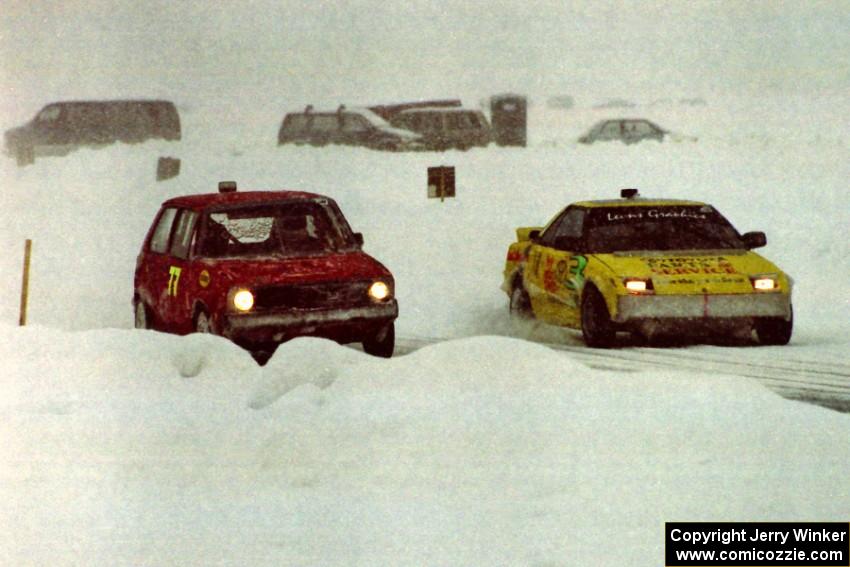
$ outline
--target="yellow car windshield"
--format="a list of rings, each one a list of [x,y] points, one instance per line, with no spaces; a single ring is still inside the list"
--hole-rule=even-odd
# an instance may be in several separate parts
[[[667,207],[607,207],[591,210],[586,221],[585,248],[588,253],[610,253],[620,251],[653,250],[697,250],[746,249],[741,237],[731,224],[710,206],[673,206]]]

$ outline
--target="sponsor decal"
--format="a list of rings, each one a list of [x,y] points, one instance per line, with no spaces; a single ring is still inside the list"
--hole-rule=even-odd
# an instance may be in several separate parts
[[[178,286],[179,280],[182,270],[180,267],[174,266],[170,266],[169,271],[169,279],[167,289],[168,295],[173,296],[177,296]]]
[[[713,278],[701,278],[679,277],[666,278],[660,277],[655,279],[656,282],[671,285],[687,285],[710,284],[717,284],[742,283],[746,282],[746,279],[739,277],[731,277],[724,275]]]
[[[570,277],[566,283],[566,287],[571,290],[576,291],[583,288],[585,279],[584,276],[584,270],[587,264],[587,260],[585,256],[577,255],[570,258]]]
[[[554,293],[557,289],[557,284],[556,275],[554,271],[555,259],[551,256],[547,256],[545,261],[543,279],[544,289],[550,293]]]
[[[524,255],[522,251],[516,250],[509,250],[507,256],[507,262],[519,262],[524,259]]]
[[[199,284],[201,288],[207,288],[210,283],[211,278],[209,272],[206,270],[202,270],[199,275]]]
[[[708,220],[711,216],[700,209],[690,208],[650,208],[646,210],[638,210],[623,212],[607,212],[605,219],[608,222],[619,222],[650,219],[653,220],[674,218],[679,219]]]
[[[567,265],[566,261],[562,260],[560,260],[557,265],[556,269],[557,275],[559,279],[563,279],[565,275],[567,269]]]
[[[640,259],[647,264],[654,275],[673,276],[685,276],[707,274],[737,274],[738,272],[730,262],[724,256],[709,256],[705,257],[644,257]]]
[[[546,257],[544,264],[543,283],[544,290],[566,304],[575,307],[575,293],[557,293],[561,286],[570,292],[576,292],[584,286],[584,270],[587,264],[587,259],[581,255],[569,257],[569,261],[563,259],[556,262],[554,257],[550,256]]]

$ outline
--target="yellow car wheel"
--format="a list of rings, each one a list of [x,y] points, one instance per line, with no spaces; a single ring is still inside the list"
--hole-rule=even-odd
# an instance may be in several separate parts
[[[594,348],[608,348],[614,345],[616,337],[616,330],[609,313],[604,299],[600,292],[593,286],[587,286],[584,291],[581,306],[581,319],[583,339],[588,346]]]
[[[530,319],[533,315],[531,308],[530,299],[527,293],[520,283],[513,288],[510,297],[509,310],[511,318],[524,319]]]
[[[758,339],[761,344],[779,346],[788,344],[791,337],[793,326],[793,310],[788,321],[778,318],[760,318],[755,321],[755,328]]]

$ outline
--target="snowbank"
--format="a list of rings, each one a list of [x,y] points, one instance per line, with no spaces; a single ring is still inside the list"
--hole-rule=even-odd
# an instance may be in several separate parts
[[[257,367],[247,354],[222,339],[207,336],[171,337],[151,332],[108,330],[78,333],[2,326],[0,354],[5,362],[0,387],[0,527],[0,562],[6,564],[109,565],[569,565],[582,563],[643,566],[662,560],[664,520],[800,521],[842,517],[850,505],[846,476],[850,422],[845,415],[785,400],[747,379],[671,372],[618,374],[587,368],[564,354],[510,338],[482,337],[442,343],[400,358],[382,361],[320,339],[298,339],[281,347],[266,367]]]

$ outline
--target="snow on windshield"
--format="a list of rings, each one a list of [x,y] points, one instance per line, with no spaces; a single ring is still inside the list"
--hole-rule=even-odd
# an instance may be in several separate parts
[[[300,203],[293,205],[256,207],[214,212],[209,215],[201,235],[200,250],[201,255],[211,257],[232,257],[274,255],[296,256],[318,254],[337,250],[349,244],[330,215],[322,206],[315,203]]]

